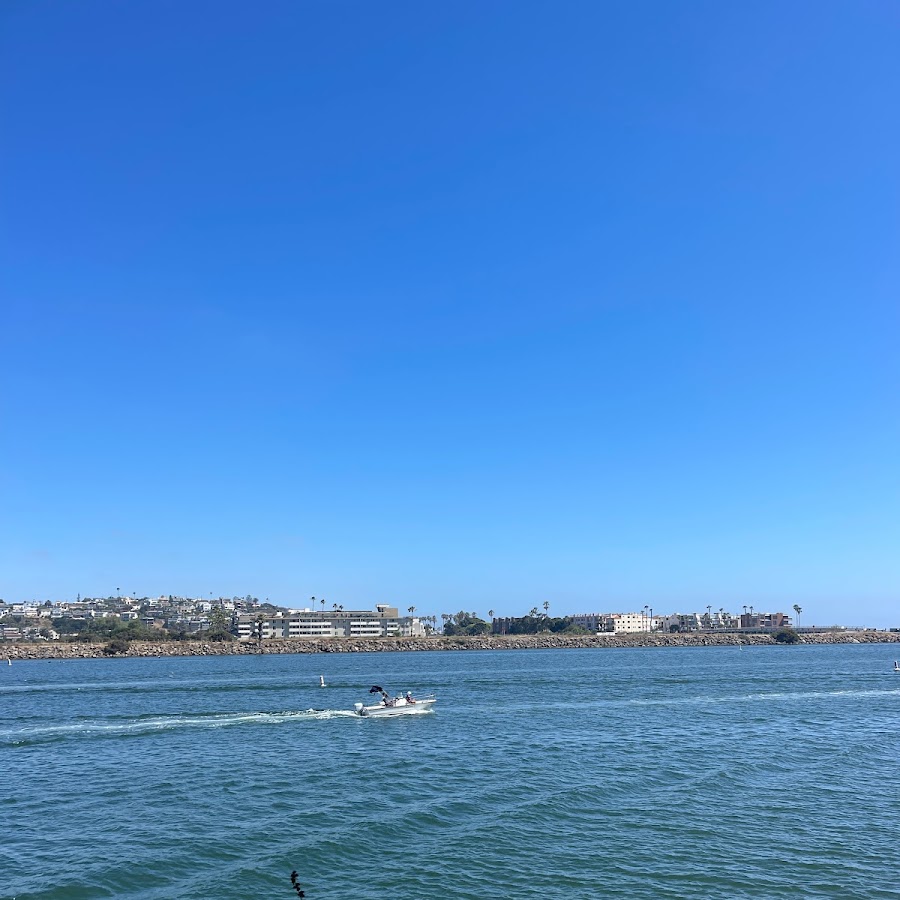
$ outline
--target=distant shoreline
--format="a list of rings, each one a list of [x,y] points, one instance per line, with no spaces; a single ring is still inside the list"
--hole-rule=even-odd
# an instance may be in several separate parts
[[[545,649],[599,649],[649,647],[759,646],[778,645],[772,633],[719,633],[655,634],[642,633],[611,635],[487,635],[475,637],[453,637],[354,639],[341,638],[321,639],[276,639],[263,641],[261,648],[255,641],[236,641],[225,643],[202,641],[132,642],[127,652],[113,655],[104,654],[104,643],[27,643],[7,644],[0,651],[0,658],[6,656],[13,661],[59,659],[180,657],[184,656],[313,654],[332,653]],[[900,632],[872,631],[826,631],[799,634],[799,644],[900,644]]]

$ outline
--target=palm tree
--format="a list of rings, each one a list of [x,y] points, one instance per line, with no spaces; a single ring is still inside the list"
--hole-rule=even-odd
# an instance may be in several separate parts
[[[311,609],[314,610],[315,608],[316,601],[316,597],[312,595],[311,600]]]
[[[797,627],[799,630],[800,622],[800,615],[803,609],[799,605],[795,604],[793,607],[797,617]]]
[[[325,601],[326,603],[325,598],[321,598],[320,602],[322,610],[323,614],[324,613]]]
[[[543,608],[546,616],[548,612],[550,606],[549,601],[545,601],[543,604]]]
[[[535,619],[538,615],[538,609],[537,607],[533,607],[530,611],[529,616]]]
[[[447,623],[450,618],[449,614],[443,613],[442,615],[441,613],[442,625],[442,632],[446,625]]]
[[[339,608],[339,605],[336,601],[333,605],[333,609],[336,613],[337,612]]]
[[[489,609],[488,611],[488,615],[491,620],[493,620],[494,615],[494,611],[493,609]]]
[[[408,613],[412,616],[414,615],[416,608],[415,606],[411,606],[409,607],[408,608]]]

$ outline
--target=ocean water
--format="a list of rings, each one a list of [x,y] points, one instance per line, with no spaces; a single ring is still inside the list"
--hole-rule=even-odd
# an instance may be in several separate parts
[[[900,898],[900,676],[891,672],[895,646],[827,646],[349,654],[22,662],[0,668],[0,897],[30,900],[106,898],[296,898],[288,876],[295,869],[308,900],[482,898]],[[362,720],[349,712],[375,683],[394,691],[435,692],[439,699],[435,713],[388,720]]]

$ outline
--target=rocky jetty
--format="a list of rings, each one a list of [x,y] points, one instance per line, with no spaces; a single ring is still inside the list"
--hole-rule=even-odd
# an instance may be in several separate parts
[[[753,645],[775,645],[775,633],[719,633],[651,634],[643,633],[612,635],[488,635],[476,637],[450,637],[358,639],[288,639],[266,640],[260,645],[255,641],[209,642],[198,641],[132,642],[126,651],[115,656],[142,657],[237,655],[305,653],[346,653],[412,651],[457,651],[578,648],[599,649],[646,647],[687,647]],[[0,653],[14,660],[111,658],[104,650],[105,645],[74,642],[6,643]],[[900,631],[837,631],[801,632],[798,644],[847,644],[900,643]]]

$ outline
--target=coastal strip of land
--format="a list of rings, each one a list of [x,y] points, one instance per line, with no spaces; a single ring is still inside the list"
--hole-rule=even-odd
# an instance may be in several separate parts
[[[463,651],[541,649],[600,649],[648,647],[696,647],[780,644],[775,633],[679,633],[671,634],[640,633],[636,634],[568,635],[543,634],[533,635],[490,635],[466,637],[388,638],[358,639],[347,638],[250,640],[225,642],[197,641],[131,642],[127,649],[114,653],[103,643],[59,642],[4,644],[0,652],[11,660],[72,659],[123,657],[172,657],[226,655],[343,653],[417,651]],[[851,644],[900,643],[900,632],[835,630],[797,634],[796,644]]]

